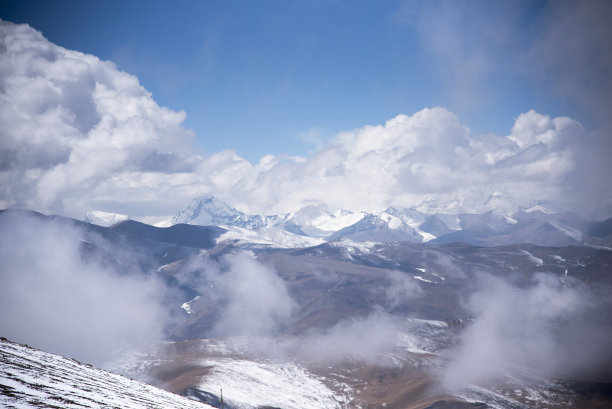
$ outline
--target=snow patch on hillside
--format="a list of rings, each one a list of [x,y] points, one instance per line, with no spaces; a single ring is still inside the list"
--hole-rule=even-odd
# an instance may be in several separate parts
[[[352,225],[360,221],[365,217],[366,213],[362,212],[354,213],[343,210],[339,210],[330,214],[325,213],[313,219],[309,224],[317,229],[330,234],[341,229]]]
[[[527,213],[540,212],[546,214],[555,214],[555,212],[543,206],[539,205],[536,205],[529,208],[523,210],[523,212]]]
[[[414,278],[420,281],[428,283],[437,283],[431,280],[426,279],[421,276],[414,276]]]
[[[317,378],[302,367],[294,363],[283,363],[257,362],[245,360],[220,359],[203,361],[201,365],[213,367],[209,374],[199,386],[200,390],[211,391],[219,391],[222,387],[224,399],[236,407],[248,409],[263,406],[277,407],[285,409],[338,409],[342,407],[335,394]]]
[[[372,241],[356,242],[349,239],[344,238],[338,241],[328,242],[329,246],[343,248],[350,254],[361,254],[363,255],[371,253],[375,246],[382,243]]]
[[[583,238],[583,234],[579,231],[570,227],[561,224],[554,221],[549,221],[550,224],[565,234],[578,242],[581,242]]]
[[[189,301],[184,303],[181,305],[181,309],[182,309],[189,315],[193,314],[193,312],[191,308],[191,304],[201,298],[199,297],[201,296],[196,296],[196,297]]]
[[[228,231],[217,238],[217,243],[229,240],[236,240],[243,244],[254,244],[282,248],[302,248],[316,246],[326,242],[322,239],[305,236],[297,235],[277,227],[265,227],[255,230],[233,226],[220,226]]]
[[[530,261],[539,266],[541,266],[545,263],[544,262],[542,259],[535,256],[529,252],[524,250],[521,250],[521,253],[525,255],[529,258]]]
[[[104,227],[108,227],[113,225],[122,221],[128,220],[128,215],[113,213],[94,210],[87,212],[85,222],[96,225]]]

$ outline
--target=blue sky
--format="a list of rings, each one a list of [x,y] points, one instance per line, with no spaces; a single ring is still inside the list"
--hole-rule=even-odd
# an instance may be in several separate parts
[[[529,47],[528,36],[538,36],[548,12],[546,2],[474,2],[324,1],[189,1],[175,2],[157,1],[137,2],[113,1],[95,2],[73,1],[5,1],[2,8],[2,19],[30,24],[51,41],[66,48],[82,51],[116,63],[119,69],[135,74],[160,105],[187,112],[186,126],[193,129],[204,152],[211,153],[230,148],[253,163],[266,154],[302,155],[334,137],[339,131],[357,128],[369,124],[380,124],[400,113],[411,114],[425,107],[442,106],[457,114],[476,133],[492,132],[503,135],[509,132],[515,117],[531,109],[551,115],[580,115],[575,108],[534,82],[531,73],[516,72],[523,54]],[[472,74],[465,75],[454,66],[459,58],[476,61]]]

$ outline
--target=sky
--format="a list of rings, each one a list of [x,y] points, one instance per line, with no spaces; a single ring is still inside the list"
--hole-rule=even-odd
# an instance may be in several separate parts
[[[3,207],[23,206],[82,218],[87,210],[115,211],[148,221],[173,213],[199,194],[215,194],[243,211],[264,212],[296,211],[301,206],[321,203],[330,208],[372,209],[393,205],[409,206],[434,196],[444,201],[458,200],[468,207],[497,191],[526,206],[528,201],[570,199],[573,209],[592,203],[612,203],[610,184],[603,176],[611,170],[606,158],[611,151],[609,109],[612,96],[612,56],[609,50],[611,6],[606,1],[470,1],[366,1],[164,2],[1,1],[0,18],[6,22],[25,23],[42,34],[35,39],[56,55],[39,73],[29,69],[42,47],[3,49],[3,113]],[[96,56],[89,63],[90,71],[77,79],[72,62]],[[105,82],[116,104],[99,104],[100,85]],[[56,98],[34,79],[46,79],[61,96]],[[49,106],[65,108],[71,115],[52,118]],[[35,122],[38,130],[53,128],[57,131],[31,138]],[[64,54],[56,49],[77,51],[88,57]],[[388,123],[398,124],[403,130],[394,133]],[[120,119],[122,107],[132,115]],[[103,112],[116,118],[106,122]],[[142,123],[125,121],[136,116]]]
[[[494,10],[487,3],[467,4],[467,11],[450,10],[442,3],[439,10],[426,4],[394,2],[275,1],[261,2],[185,2],[179,5],[168,2],[82,2],[78,1],[42,2],[7,2],[2,17],[8,21],[29,23],[51,41],[66,48],[82,51],[116,63],[118,68],[134,74],[160,105],[188,112],[186,126],[194,130],[203,149],[207,154],[230,148],[252,162],[267,154],[301,155],[340,131],[382,122],[400,113],[410,114],[425,107],[443,106],[459,114],[464,113],[470,117],[470,126],[488,132],[507,133],[514,118],[528,107],[556,116],[569,114],[570,107],[557,106],[554,100],[529,87],[528,79],[521,77],[518,90],[516,75],[497,61],[490,67],[479,66],[486,63],[479,54],[490,50],[464,50],[472,55],[465,62],[484,85],[492,85],[494,89],[487,97],[477,90],[452,90],[456,92],[475,93],[486,101],[473,101],[474,95],[449,95],[448,87],[462,87],[445,66],[454,60],[450,44],[436,44],[447,40],[430,36],[452,34],[427,27],[429,18],[447,19],[449,27],[492,13],[498,20],[510,5]],[[509,18],[533,31],[540,12],[536,6],[512,11]],[[503,44],[509,53],[516,53],[515,44]],[[464,48],[493,46],[462,44]],[[466,36],[472,37],[478,33],[466,32]]]

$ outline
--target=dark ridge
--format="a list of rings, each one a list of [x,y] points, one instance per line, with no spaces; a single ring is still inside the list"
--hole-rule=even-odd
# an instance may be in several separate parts
[[[602,221],[590,223],[587,228],[587,235],[594,236],[600,238],[604,238],[612,235],[612,218]]]
[[[597,396],[602,397],[608,398],[612,397],[612,383],[603,382],[587,381],[560,381],[561,384],[567,387],[571,390],[576,392],[580,397],[584,398],[591,399]]]
[[[152,226],[132,220],[126,220],[111,227],[112,230],[120,232],[133,239],[146,240],[153,240],[183,246],[205,249],[209,249],[215,246],[216,242],[215,239],[227,230],[214,226],[202,226],[183,224],[179,224],[166,228],[161,228]]]

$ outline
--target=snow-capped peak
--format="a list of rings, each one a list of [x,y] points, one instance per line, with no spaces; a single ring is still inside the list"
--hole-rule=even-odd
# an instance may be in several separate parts
[[[107,227],[113,225],[122,221],[128,220],[128,216],[123,214],[113,213],[95,210],[87,212],[85,219],[85,222],[103,227]]]
[[[224,226],[234,226],[251,229],[256,229],[266,224],[260,215],[250,216],[228,205],[224,202],[216,197],[208,195],[193,199],[189,205],[170,219],[159,223],[155,226],[162,227],[168,227],[177,224],[211,225]]]
[[[523,210],[524,213],[528,213],[539,212],[546,214],[555,214],[555,212],[541,205],[537,205],[533,206]]]
[[[236,209],[232,208],[222,201],[213,196],[203,196],[205,197],[196,198],[184,209],[174,216],[172,219],[173,224],[186,223],[206,225],[209,224],[230,224],[245,215]]]
[[[498,238],[502,240],[535,240],[539,243],[549,243],[534,236],[532,223],[537,223],[539,218],[551,216],[550,206],[534,203],[520,212],[517,204],[502,191],[483,189],[476,195],[428,198],[415,207],[388,207],[384,210],[368,212],[363,211],[355,212],[343,209],[331,211],[323,204],[311,204],[293,213],[277,215],[246,214],[230,206],[214,196],[205,196],[194,199],[190,204],[170,219],[155,226],[167,227],[180,223],[199,225],[214,225],[222,227],[228,231],[219,240],[234,240],[245,245],[257,245],[283,248],[313,246],[323,242],[348,238],[354,241],[401,241],[420,242],[457,240],[466,241],[479,231],[478,245],[485,239],[481,234],[500,235],[515,232],[512,237]],[[563,231],[574,240],[578,240],[579,232]],[[525,213],[531,213],[531,217],[525,217]]]

